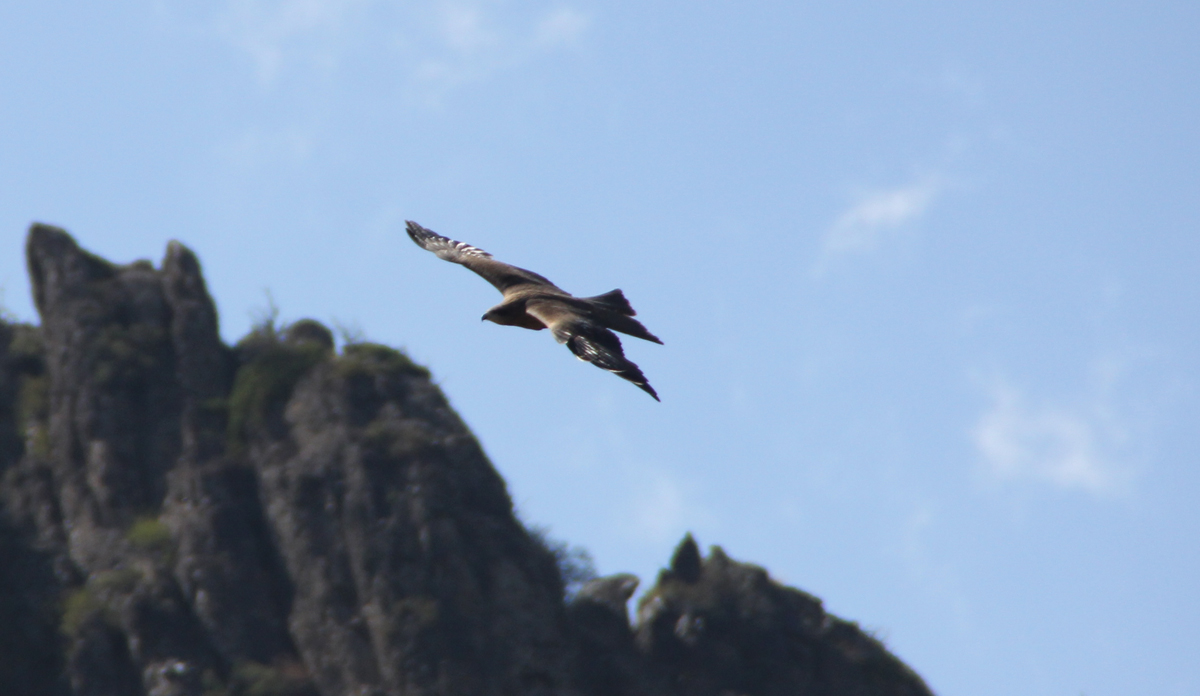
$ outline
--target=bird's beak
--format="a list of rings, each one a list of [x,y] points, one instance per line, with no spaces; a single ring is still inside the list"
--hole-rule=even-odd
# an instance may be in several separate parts
[[[485,313],[485,315],[481,317],[481,321],[485,321],[487,320],[487,316]]]

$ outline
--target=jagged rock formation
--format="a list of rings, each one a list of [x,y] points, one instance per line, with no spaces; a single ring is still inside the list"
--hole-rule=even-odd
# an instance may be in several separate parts
[[[628,574],[593,580],[565,602],[561,553],[518,523],[504,483],[424,370],[393,349],[373,344],[346,345],[339,355],[327,328],[308,320],[278,330],[267,321],[233,348],[223,344],[196,257],[174,242],[158,270],[146,261],[119,267],[85,252],[62,230],[35,224],[26,248],[41,327],[0,323],[0,683],[10,695],[227,696],[624,695],[929,694],[920,679],[857,627],[825,614],[818,600],[770,581],[764,570],[729,560],[717,547],[704,559],[689,536],[643,601],[631,626],[625,607],[638,581]]]

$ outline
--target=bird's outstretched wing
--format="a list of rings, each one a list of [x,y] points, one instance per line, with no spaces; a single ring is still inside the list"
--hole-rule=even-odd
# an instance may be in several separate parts
[[[476,247],[437,234],[412,221],[407,221],[407,232],[414,242],[423,248],[436,254],[439,258],[462,265],[478,274],[503,293],[516,286],[523,285],[546,286],[557,289],[553,283],[539,274],[495,260],[491,254]]]
[[[537,299],[526,302],[526,312],[542,321],[551,331],[557,341],[566,345],[577,358],[609,371],[639,387],[656,399],[660,400],[655,391],[637,365],[625,358],[619,338],[610,330],[585,317],[565,302],[555,299]]]

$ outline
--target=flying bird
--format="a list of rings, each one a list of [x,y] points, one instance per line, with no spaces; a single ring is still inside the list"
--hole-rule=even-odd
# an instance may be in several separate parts
[[[576,357],[628,380],[659,401],[658,396],[638,366],[626,358],[616,331],[660,344],[661,340],[652,334],[638,321],[632,318],[636,313],[620,289],[591,297],[575,297],[559,288],[543,276],[496,260],[488,253],[476,247],[441,236],[412,221],[407,221],[407,233],[416,244],[445,260],[462,265],[478,274],[498,289],[504,297],[503,301],[486,312],[481,320],[534,330],[549,329],[558,343],[565,344]]]

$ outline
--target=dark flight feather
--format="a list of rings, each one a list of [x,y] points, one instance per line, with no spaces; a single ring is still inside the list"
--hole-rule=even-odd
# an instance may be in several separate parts
[[[609,371],[641,388],[654,398],[660,400],[655,390],[649,385],[648,380],[637,365],[625,357],[620,340],[612,331],[571,311],[569,307],[554,299],[530,300],[526,306],[526,311],[544,322],[549,328],[557,341],[566,345],[577,358]]]

